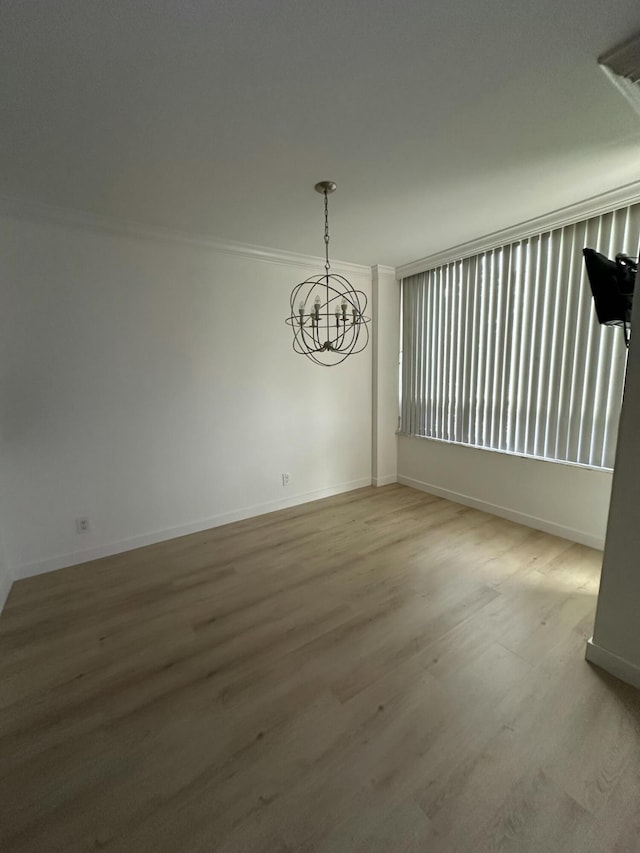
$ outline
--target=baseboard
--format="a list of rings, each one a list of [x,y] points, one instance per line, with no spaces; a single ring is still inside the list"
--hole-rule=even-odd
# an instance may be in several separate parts
[[[396,483],[398,482],[398,478],[396,474],[392,474],[384,476],[372,478],[372,486],[379,487]]]
[[[499,516],[526,526],[600,550],[604,549],[604,539],[583,531],[558,524],[552,521],[524,513],[434,485],[407,477],[403,475],[398,475],[397,482],[416,489]]]
[[[330,487],[296,495],[289,498],[272,501],[235,510],[193,522],[105,544],[92,548],[57,556],[40,561],[13,567],[12,572],[16,580],[21,579],[98,559],[208,529],[328,497],[371,485],[371,478],[363,478]]]
[[[640,667],[596,644],[591,637],[587,643],[585,656],[586,660],[611,674],[617,678],[634,687],[640,688]]]

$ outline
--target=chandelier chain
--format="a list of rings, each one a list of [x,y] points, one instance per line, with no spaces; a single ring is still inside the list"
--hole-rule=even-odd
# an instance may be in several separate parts
[[[324,191],[325,225],[324,239],[325,245],[325,270],[328,274],[330,269],[329,254],[329,242],[330,238],[329,234],[328,211],[328,194],[326,188]]]

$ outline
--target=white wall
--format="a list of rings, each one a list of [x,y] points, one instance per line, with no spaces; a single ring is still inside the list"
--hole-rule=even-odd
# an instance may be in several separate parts
[[[376,265],[372,270],[373,303],[372,342],[373,372],[373,457],[372,462],[373,484],[379,486],[397,481],[397,430],[399,383],[400,286],[395,276],[395,269]]]
[[[634,685],[640,688],[640,300],[636,300],[634,308],[632,341],[629,352],[625,392],[620,421],[614,477],[600,589],[593,637],[587,650],[587,658]]]
[[[398,481],[442,496],[596,548],[603,548],[612,477],[611,473],[577,466],[549,462],[461,446],[435,440],[400,436],[398,440]]]
[[[66,225],[3,217],[0,230],[1,311],[0,316],[0,436],[6,494],[12,496],[4,517],[5,549],[14,575],[23,576],[331,493],[371,483],[371,348],[332,369],[318,367],[292,351],[289,330],[284,324],[291,287],[311,273],[310,268],[240,257],[185,243],[124,236]],[[371,294],[371,270],[361,267],[348,272],[353,284]],[[88,515],[92,531],[78,536],[74,519]],[[283,489],[281,473],[291,472],[291,485]]]

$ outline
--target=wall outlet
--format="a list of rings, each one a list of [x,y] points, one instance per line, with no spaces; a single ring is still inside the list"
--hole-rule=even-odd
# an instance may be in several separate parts
[[[88,518],[85,517],[81,518],[76,518],[76,532],[79,534],[87,533],[90,529],[90,523]]]
[[[282,483],[283,487],[289,485],[290,481],[290,473],[282,473]]]

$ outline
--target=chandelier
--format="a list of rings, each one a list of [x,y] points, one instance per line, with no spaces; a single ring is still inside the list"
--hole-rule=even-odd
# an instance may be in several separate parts
[[[349,355],[363,351],[369,340],[368,324],[371,318],[364,316],[367,303],[366,293],[356,290],[344,276],[330,272],[329,249],[328,195],[336,190],[336,184],[331,181],[323,181],[315,184],[315,190],[324,196],[325,226],[324,236],[325,248],[325,273],[312,276],[294,287],[290,299],[290,315],[285,321],[293,329],[293,348],[296,353],[303,354],[317,364],[325,366],[333,366],[343,362]]]

